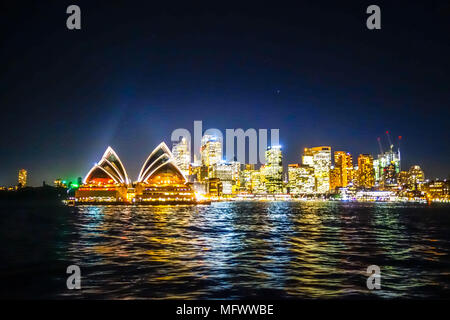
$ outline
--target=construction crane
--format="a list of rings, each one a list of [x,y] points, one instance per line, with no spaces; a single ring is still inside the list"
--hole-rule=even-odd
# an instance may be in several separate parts
[[[380,154],[383,154],[384,153],[383,150],[381,143],[381,139],[379,136],[377,139],[380,151]]]
[[[398,136],[398,150],[399,166],[399,170],[401,170],[401,161],[400,148],[400,144],[402,137],[403,136]]]
[[[389,133],[389,131],[386,131],[386,134],[389,142],[390,148],[391,152],[394,146],[392,143]]]

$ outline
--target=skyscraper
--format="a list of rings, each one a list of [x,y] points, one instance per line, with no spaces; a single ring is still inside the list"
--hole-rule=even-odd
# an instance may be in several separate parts
[[[27,183],[27,170],[23,169],[20,169],[18,175],[18,181],[19,187],[25,187]]]
[[[330,190],[334,191],[337,187],[338,188],[342,187],[342,168],[339,166],[335,166],[337,167],[333,167],[330,171]]]
[[[338,179],[335,180],[337,183],[336,187],[345,187],[352,182],[353,178],[353,165],[352,156],[350,153],[343,151],[335,151],[334,155],[335,169],[334,174],[338,174]]]
[[[266,187],[266,191],[269,193],[283,193],[283,183],[282,178],[283,172],[282,161],[282,157],[281,146],[268,146],[265,156],[266,160],[266,163],[264,167],[264,172]]]
[[[304,153],[302,160],[303,165],[308,165],[314,167],[314,172],[316,183],[316,193],[325,193],[329,192],[330,188],[330,180],[331,158],[331,147],[327,146],[319,146],[321,147],[305,148]]]
[[[202,137],[201,150],[201,156],[202,164],[209,167],[221,161],[222,159],[222,143],[218,137],[211,135],[205,135]]]
[[[188,176],[189,172],[189,168],[191,157],[189,145],[189,143],[184,137],[178,142],[173,144],[172,151],[173,156],[176,164],[184,175]]]
[[[372,155],[366,154],[360,154],[358,158],[357,182],[358,187],[364,188],[365,189],[369,189],[373,187],[375,183],[375,174],[373,166],[373,159]]]
[[[400,164],[400,153],[399,149],[396,153],[392,148],[384,153],[379,154],[377,159],[374,160],[375,177],[375,181],[381,185],[393,185],[397,183],[397,177],[401,169]]]

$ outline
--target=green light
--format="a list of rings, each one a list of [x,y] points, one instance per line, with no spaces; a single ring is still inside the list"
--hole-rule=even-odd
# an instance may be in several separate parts
[[[78,188],[80,186],[77,184],[72,184],[71,186],[74,188]]]

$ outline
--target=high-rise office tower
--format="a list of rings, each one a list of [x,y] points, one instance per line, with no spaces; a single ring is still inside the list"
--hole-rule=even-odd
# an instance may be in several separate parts
[[[335,187],[345,187],[352,182],[353,178],[353,165],[352,156],[350,153],[343,151],[335,151],[334,155],[335,169],[334,174],[338,174],[339,178],[334,181],[339,183]]]
[[[222,143],[218,137],[211,135],[205,135],[202,137],[201,150],[201,156],[202,164],[209,167],[221,161],[222,161]]]
[[[400,164],[400,151],[395,151],[391,148],[392,149],[378,155],[377,159],[374,160],[375,177],[375,181],[381,185],[392,185],[397,183],[396,179],[401,169]]]
[[[18,183],[20,187],[25,187],[27,183],[27,170],[23,169],[20,169],[18,175]]]
[[[191,159],[191,155],[189,146],[189,142],[183,137],[179,142],[173,144],[172,151],[173,156],[176,164],[184,175],[187,176],[189,175],[189,167]]]
[[[373,166],[373,159],[372,155],[366,154],[360,154],[358,158],[357,182],[358,187],[369,189],[373,187],[375,183],[375,174]]]
[[[308,165],[313,167],[315,176],[316,184],[316,189],[315,187],[317,193],[325,193],[329,192],[330,188],[330,180],[331,158],[331,147],[327,146],[319,146],[321,147],[305,148],[304,153],[302,160],[303,165]]]
[[[282,177],[283,173],[282,160],[282,155],[281,146],[268,146],[265,156],[266,160],[266,163],[264,167],[264,171],[266,190],[269,193],[279,193],[283,192],[283,184]]]
[[[339,166],[335,166],[337,167],[332,167],[330,171],[330,190],[334,190],[337,188],[341,188],[343,184],[342,181],[342,168]]]

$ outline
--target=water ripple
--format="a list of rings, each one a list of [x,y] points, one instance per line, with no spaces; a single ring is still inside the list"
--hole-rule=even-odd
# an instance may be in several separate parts
[[[450,207],[421,205],[312,202],[297,203],[289,202],[221,202],[206,206],[83,206],[71,209],[71,221],[64,224],[65,240],[58,242],[57,251],[61,262],[79,264],[83,275],[83,290],[75,292],[62,288],[48,295],[56,297],[136,299],[140,298],[167,299],[297,298],[440,298],[449,296],[450,280]],[[374,264],[381,267],[382,290],[371,291],[366,288],[366,268]]]

